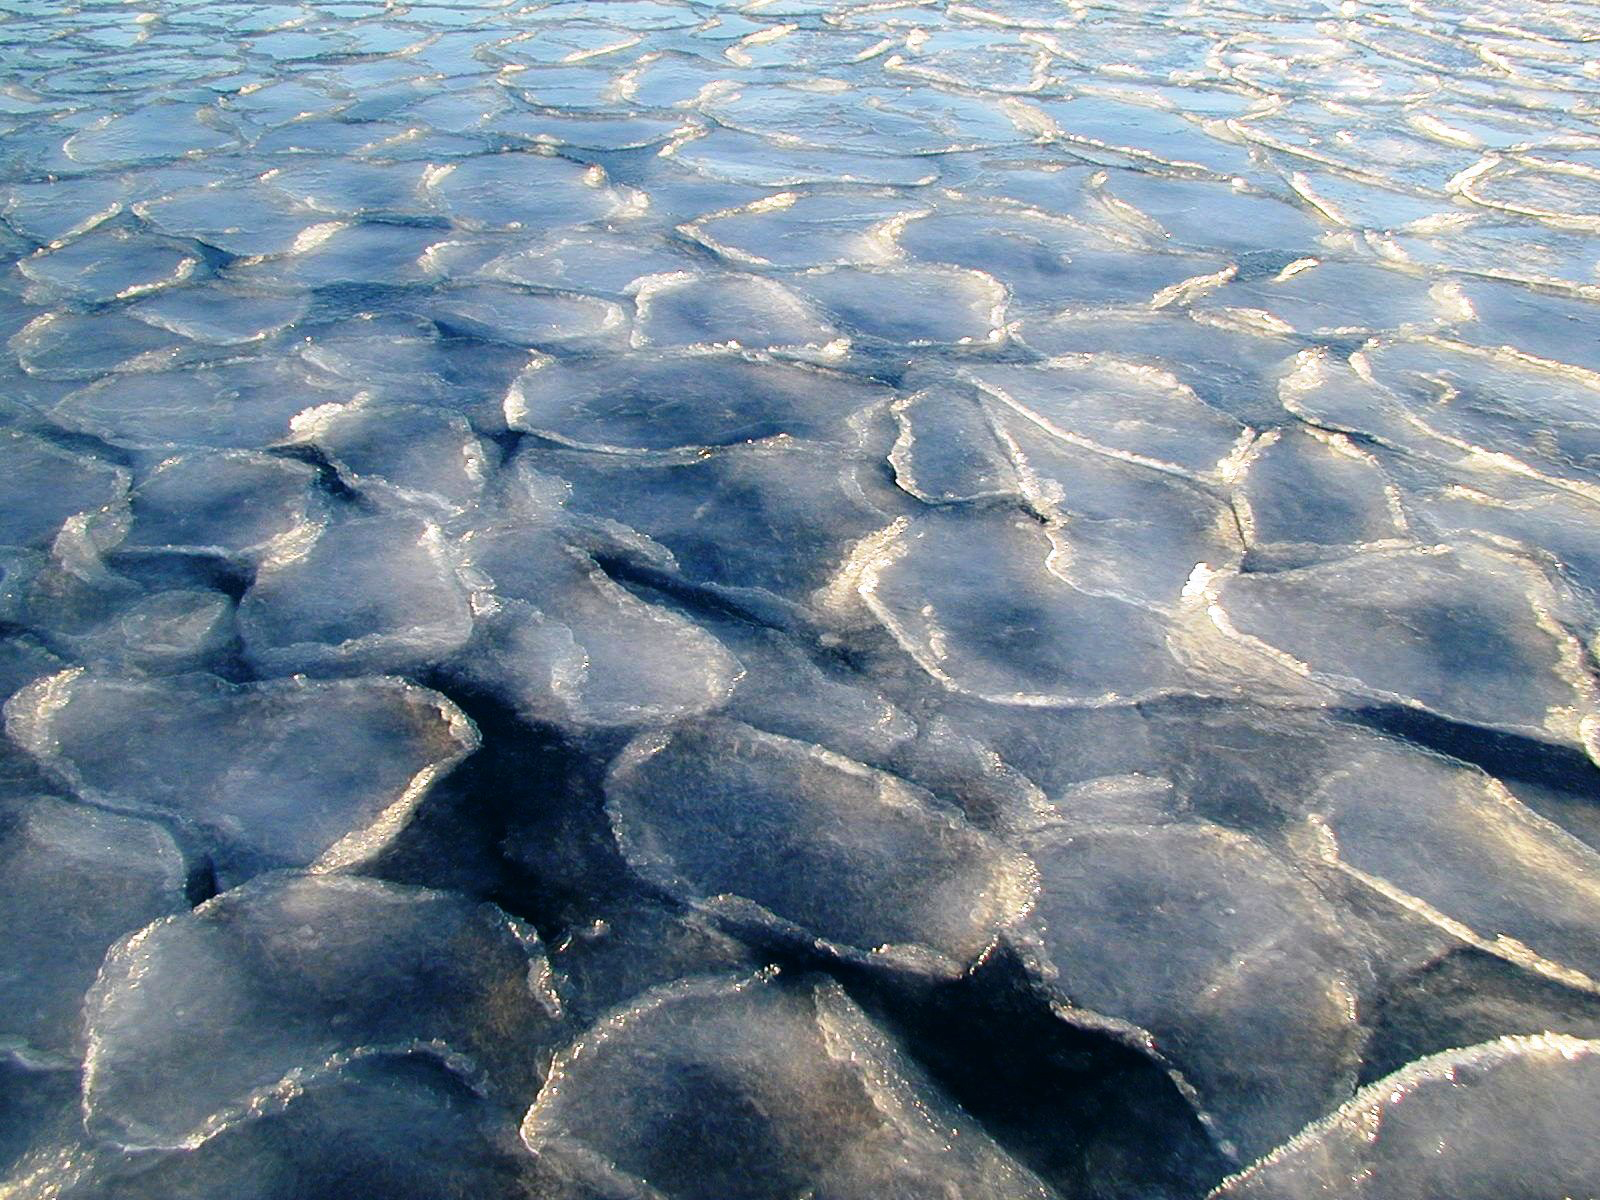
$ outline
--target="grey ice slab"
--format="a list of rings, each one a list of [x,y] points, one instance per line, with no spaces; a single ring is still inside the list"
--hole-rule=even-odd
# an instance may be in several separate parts
[[[88,167],[109,167],[209,153],[236,145],[238,141],[208,110],[180,102],[162,102],[139,107],[120,115],[109,115],[66,139],[63,149],[69,158]]]
[[[1042,879],[1038,913],[1043,969],[1051,987],[1070,1004],[1131,1023],[1153,1034],[1151,1045],[1191,1083],[1217,1134],[1249,1158],[1260,1154],[1347,1099],[1354,1085],[1363,1033],[1356,1017],[1360,956],[1348,946],[1337,915],[1306,879],[1253,838],[1204,823],[1093,826],[1074,823],[1027,840]]]
[[[1212,312],[1258,314],[1274,329],[1303,336],[1321,338],[1349,338],[1391,332],[1426,333],[1472,320],[1473,311],[1457,284],[1373,265],[1332,262],[1287,268],[1279,275],[1266,279],[1232,280],[1193,301],[1195,310],[1203,314]]]
[[[496,456],[463,417],[431,408],[355,401],[347,404],[327,404],[308,409],[292,421],[292,443],[316,448],[350,487],[394,501],[449,513],[465,512],[478,502]]]
[[[538,1156],[593,1194],[690,1198],[754,1198],[805,1192],[844,1197],[913,1197],[944,1192],[974,1197],[1049,1197],[1050,1191],[936,1092],[904,1055],[833,982],[780,981],[759,975],[744,979],[721,977],[669,985],[605,1020],[555,1061],[550,1079],[523,1125],[523,1140]]]
[[[1600,1044],[1561,1034],[1509,1038],[1429,1056],[1369,1086],[1325,1122],[1317,1124],[1211,1193],[1218,1200],[1291,1200],[1328,1194],[1330,1188],[1359,1197],[1414,1198],[1447,1195],[1468,1200],[1518,1194],[1581,1195],[1600,1171],[1585,1115],[1600,1101]],[[1515,1131],[1508,1127],[1508,1115],[1515,1113]]]
[[[1168,623],[1158,614],[1128,601],[1083,590],[1051,567],[1067,554],[1063,529],[1017,510],[997,509],[986,512],[942,511],[895,523],[858,545],[846,575],[871,611],[917,664],[947,688],[995,702],[1028,705],[1100,705],[1148,697],[1178,685],[1181,672],[1167,649]]]
[[[225,593],[207,588],[176,588],[112,600],[110,610],[99,624],[85,632],[61,638],[59,644],[82,663],[97,670],[115,673],[165,675],[212,669],[226,669],[238,649],[234,601]]]
[[[597,167],[586,168],[567,159],[544,153],[511,151],[480,156],[449,164],[429,178],[426,185],[447,213],[474,228],[546,228],[559,225],[576,225],[622,215],[630,201],[606,182],[605,174]]]
[[[44,548],[53,542],[65,521],[76,514],[93,512],[125,500],[129,479],[127,471],[113,464],[68,450],[26,433],[7,429],[0,433],[0,544]]]
[[[1594,993],[1600,986],[1600,856],[1585,843],[1529,810],[1498,781],[1478,771],[1377,741],[1331,771],[1307,799],[1308,814],[1302,834],[1308,853],[1454,936],[1550,978]]]
[[[1316,546],[1357,547],[1406,537],[1408,525],[1397,490],[1372,455],[1365,453],[1348,438],[1315,429],[1269,432],[1252,447],[1246,462],[1238,512],[1252,546],[1279,543],[1310,543]]]
[[[127,937],[112,950],[85,1006],[89,1047],[84,1086],[85,1124],[95,1135],[129,1147],[192,1148],[331,1069],[378,1053],[416,1051],[430,1055],[496,1104],[513,1110],[530,1101],[541,1079],[539,1050],[551,1040],[557,1008],[545,982],[546,964],[536,934],[497,908],[456,895],[358,877],[271,874]],[[238,1036],[245,1023],[255,1023],[253,1036]]]
[[[112,308],[83,312],[60,310],[37,317],[9,338],[8,346],[25,372],[48,379],[93,381],[110,374],[158,369],[178,362],[185,354],[184,340]]]
[[[327,395],[314,387],[309,373],[275,357],[231,361],[187,369],[147,371],[131,375],[96,378],[63,396],[49,411],[53,420],[72,431],[90,434],[117,445],[160,451],[181,447],[262,448],[287,436],[292,418],[302,410],[327,401]]]
[[[237,880],[268,866],[341,865],[362,860],[391,840],[410,818],[434,782],[479,745],[477,731],[459,710],[441,695],[392,678],[231,685],[213,676],[195,675],[156,681],[100,676],[73,669],[40,679],[11,698],[5,708],[7,734],[86,801],[133,813],[169,815],[198,833],[225,879]]]
[[[1157,365],[1109,354],[1074,354],[1022,366],[974,366],[965,373],[984,390],[1061,440],[1160,469],[1183,472],[1198,478],[1215,480],[1229,472],[1230,461],[1248,441],[1248,428],[1200,399],[1187,385]]]
[[[170,1150],[125,1157],[103,1147],[58,1149],[49,1166],[32,1174],[17,1195],[30,1199],[54,1194],[66,1200],[205,1200],[222,1192],[242,1200],[303,1200],[308,1178],[327,1188],[373,1188],[396,1200],[435,1200],[442,1195],[503,1196],[526,1200],[542,1194],[535,1160],[506,1134],[507,1122],[466,1083],[430,1057],[414,1054],[366,1057],[323,1071],[253,1117],[219,1131],[193,1150]]]
[[[687,977],[755,972],[762,964],[757,953],[698,913],[680,911],[651,900],[633,900],[603,905],[593,920],[572,929],[550,946],[551,969],[565,1008],[587,1027],[651,989]]]
[[[715,213],[685,227],[699,241],[729,261],[788,268],[890,262],[896,256],[888,235],[900,220],[926,210],[898,192],[837,193],[809,191],[779,193],[743,207]]]
[[[1096,452],[1079,443],[1049,434],[1037,424],[1002,410],[996,420],[1012,454],[1022,491],[1035,511],[1056,523],[1051,535],[1060,547],[1052,559],[1052,571],[1076,587],[1167,611],[1178,608],[1196,572],[1219,570],[1238,563],[1244,548],[1237,514],[1223,491],[1143,463]],[[1133,434],[1138,418],[1131,414],[1123,424]]]
[[[737,273],[704,274],[683,272],[643,277],[629,286],[634,298],[634,346],[691,347],[728,346],[837,356],[843,346],[839,331],[816,306],[777,280]]]
[[[41,251],[17,262],[19,271],[38,286],[37,290],[45,297],[95,303],[124,299],[170,288],[185,282],[199,265],[197,256],[181,247],[122,229],[94,230],[58,248]]]
[[[139,301],[130,311],[145,322],[198,342],[228,346],[241,346],[260,341],[293,325],[307,313],[310,304],[304,295],[281,295],[219,283],[196,283]]]
[[[768,187],[791,187],[804,184],[832,183],[913,186],[928,185],[938,178],[937,159],[881,157],[786,143],[775,145],[754,134],[719,126],[702,136],[669,148],[672,158],[710,179]]]
[[[922,790],[814,745],[715,720],[639,737],[620,755],[607,780],[608,809],[622,852],[643,877],[707,911],[791,940],[809,941],[849,960],[941,973],[958,974],[1031,906],[1035,876],[1028,859],[971,827]]]
[[[1498,551],[1465,545],[1362,553],[1343,560],[1282,573],[1231,575],[1207,585],[1225,617],[1229,634],[1254,640],[1296,671],[1334,687],[1426,709],[1451,719],[1582,747],[1593,744],[1594,703],[1576,639],[1549,618],[1548,584],[1530,564]]]
[[[1500,349],[1482,349],[1457,343],[1429,340],[1377,341],[1364,350],[1358,361],[1374,380],[1399,396],[1407,421],[1459,451],[1503,455],[1510,469],[1527,471],[1577,485],[1593,497],[1598,482],[1593,463],[1600,440],[1600,424],[1595,421],[1595,398],[1600,395],[1600,378],[1590,372]]]
[[[814,653],[815,648],[770,630],[729,622],[717,626],[718,635],[736,654],[745,671],[723,711],[731,717],[767,731],[811,743],[864,762],[885,762],[916,733],[916,723],[866,677]]]
[[[266,674],[359,674],[412,669],[446,659],[465,644],[473,626],[466,590],[457,575],[453,555],[439,528],[430,521],[404,513],[349,519],[324,526],[313,537],[279,547],[260,564],[254,582],[240,603],[240,627],[247,656]]]
[[[76,1059],[81,1052],[80,1008],[108,947],[121,936],[157,918],[185,909],[186,864],[169,834],[154,822],[42,796],[9,796],[0,801],[0,907],[9,933],[0,965],[0,991],[6,1016],[0,1019],[7,1037],[19,1040],[34,1053]]]
[[[635,232],[625,237],[599,230],[556,238],[525,248],[509,250],[483,265],[482,274],[522,286],[569,290],[613,297],[623,297],[631,283],[644,275],[669,273],[687,267],[691,261],[668,246]]]
[[[255,564],[291,543],[312,538],[325,519],[323,500],[315,487],[318,472],[308,464],[265,454],[243,451],[198,451],[166,458],[141,479],[130,500],[131,525],[119,545],[120,550],[212,555],[241,563]]]
[[[828,585],[857,540],[883,527],[891,500],[867,489],[870,460],[864,454],[835,445],[782,437],[641,462],[633,456],[528,454],[533,464],[571,484],[571,509],[586,516],[615,521],[639,531],[670,551],[682,576],[732,590],[761,592],[808,604],[818,589]],[[890,433],[882,438],[882,454],[893,441]]]
[[[502,696],[523,716],[575,730],[646,725],[706,711],[722,703],[743,671],[738,662],[704,627],[672,609],[643,600],[607,576],[591,556],[559,530],[530,521],[475,530],[458,543],[464,576],[472,581],[473,640],[448,668],[455,674]]]
[[[58,179],[35,183],[16,184],[7,189],[3,212],[7,222],[24,234],[47,244],[63,241],[95,227],[121,211],[126,193],[120,180],[101,176]]]
[[[290,197],[255,180],[237,181],[224,178],[207,187],[191,187],[140,202],[134,210],[158,229],[173,236],[189,237],[231,254],[244,256],[285,254],[320,235],[316,227],[329,221],[327,215],[294,202]]]
[[[822,309],[843,331],[873,340],[913,347],[997,343],[1004,340],[1008,294],[1001,282],[980,271],[941,266],[846,267],[822,267],[796,277],[796,286]]]
[[[527,291],[514,287],[489,283],[438,290],[421,307],[423,312],[447,331],[519,347],[559,346],[620,339],[627,318],[621,306],[595,297]]]
[[[824,369],[785,364],[767,357],[732,352],[637,353],[597,360],[563,361],[537,357],[514,383],[506,396],[506,424],[568,445],[611,452],[654,451],[740,444],[788,436],[824,439],[841,433],[847,416],[884,398],[886,390],[864,380]]]

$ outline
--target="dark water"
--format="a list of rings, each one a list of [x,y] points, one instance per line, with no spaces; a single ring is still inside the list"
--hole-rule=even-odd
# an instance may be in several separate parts
[[[1590,3],[681,3],[0,3],[0,695],[0,1197],[728,1200],[1186,1197],[1547,1198],[1600,1196],[1600,709],[1600,7]]]

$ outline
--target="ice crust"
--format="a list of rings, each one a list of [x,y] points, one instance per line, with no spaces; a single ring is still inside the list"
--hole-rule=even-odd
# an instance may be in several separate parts
[[[1600,983],[1600,9],[1593,0],[1241,0],[1100,6],[1068,0],[609,0],[0,1],[0,1196],[29,1200],[475,1200],[1513,1198],[1598,1196]]]
[[[931,1091],[916,1069],[834,982],[783,981],[759,975],[747,979],[710,977],[660,989],[608,1017],[555,1062],[547,1088],[524,1122],[523,1139],[534,1153],[603,1195],[760,1198],[811,1186],[828,1195],[1030,1197],[1047,1195],[1043,1185]],[[746,1131],[738,1150],[724,1145],[720,1132],[730,1128]]]

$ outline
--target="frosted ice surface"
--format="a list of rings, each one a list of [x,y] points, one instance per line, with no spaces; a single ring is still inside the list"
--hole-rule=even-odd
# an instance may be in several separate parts
[[[922,668],[947,687],[1003,703],[1096,705],[1153,695],[1179,684],[1179,670],[1166,648],[1166,622],[1156,614],[1119,598],[1084,591],[1052,567],[1067,555],[1064,529],[1016,510],[988,512],[928,515],[887,527],[859,549],[858,591],[871,610]]]
[[[1425,332],[1470,319],[1473,312],[1457,287],[1375,266],[1335,263],[1286,267],[1280,275],[1246,282],[1236,279],[1197,300],[1198,310],[1244,311],[1287,332],[1325,338],[1351,337],[1388,331]]]
[[[194,272],[198,261],[195,256],[157,239],[141,238],[120,229],[90,233],[56,249],[48,249],[18,261],[18,270],[38,286],[44,297],[100,302],[129,298],[180,284]]]
[[[994,106],[983,101],[930,89],[921,92],[909,103],[907,93],[896,87],[809,87],[786,83],[757,83],[720,92],[702,103],[703,110],[721,125],[786,144],[872,155],[927,155],[1018,140],[1015,130]]]
[[[636,235],[627,237],[599,232],[560,238],[528,248],[511,250],[483,265],[482,274],[524,286],[569,290],[621,297],[634,280],[650,274],[668,274],[684,266],[684,260],[666,245],[647,242]]]
[[[479,744],[477,732],[458,709],[439,694],[390,678],[321,682],[296,680],[240,685],[199,674],[158,681],[99,676],[74,669],[40,679],[11,698],[5,709],[7,734],[82,799],[117,810],[174,817],[192,829],[201,847],[218,856],[224,877],[236,879],[267,866],[358,862],[394,836],[425,798],[431,786]]]
[[[170,364],[182,353],[182,339],[118,311],[102,309],[87,312],[57,311],[40,315],[11,337],[8,344],[21,367],[30,374],[60,380],[93,380],[112,372],[149,370]]]
[[[315,162],[275,168],[262,176],[262,181],[300,204],[335,217],[349,217],[413,212],[418,206],[418,192],[424,186],[428,173],[428,165],[410,162],[380,163],[318,158]]]
[[[514,288],[490,285],[470,285],[438,292],[425,311],[444,330],[517,346],[545,346],[596,338],[613,331],[619,332],[626,318],[620,306],[592,297],[523,292]]]
[[[5,999],[4,1035],[37,1054],[76,1058],[82,1053],[78,1009],[108,947],[128,929],[185,908],[185,861],[169,835],[153,822],[39,796],[18,796],[0,800],[0,861],[0,904],[9,931],[0,980]]]
[[[640,725],[704,711],[722,702],[741,671],[737,660],[706,630],[668,607],[644,601],[609,577],[590,556],[555,530],[524,526],[497,526],[470,532],[458,545],[465,576],[473,581],[472,607],[476,620],[472,641],[453,668],[476,684],[493,690],[527,716],[575,729]]]
[[[735,653],[744,669],[726,708],[728,715],[755,723],[762,729],[819,745],[849,757],[872,763],[890,762],[918,732],[915,722],[866,678],[836,663],[815,659],[803,644],[773,631],[725,621],[715,628],[720,639]]]
[[[698,913],[680,912],[653,900],[634,900],[600,906],[592,923],[568,933],[548,951],[554,978],[564,1006],[588,1025],[650,989],[688,976],[753,972],[761,963],[751,949]]]
[[[971,384],[953,380],[939,380],[894,402],[899,436],[889,458],[899,486],[926,503],[937,504],[977,500],[986,496],[1016,495],[1021,489],[1012,460],[996,431],[991,414]]]
[[[496,455],[464,418],[432,408],[355,401],[347,404],[326,404],[304,410],[291,421],[294,443],[312,447],[336,470],[344,483],[366,494],[455,513],[469,509],[480,496]]]
[[[1378,463],[1346,437],[1313,429],[1268,432],[1251,447],[1239,504],[1240,517],[1253,546],[1303,542],[1321,546],[1357,546],[1403,538],[1408,528],[1397,493]]]
[[[1199,564],[1213,570],[1237,563],[1243,550],[1237,513],[1219,493],[1173,473],[1097,452],[1075,442],[1051,436],[1032,423],[1002,416],[1002,433],[1010,445],[1024,494],[1038,512],[1059,523],[1052,571],[1077,587],[1160,608],[1176,608]]]
[[[1153,223],[1153,230],[1187,246],[1215,248],[1234,253],[1263,249],[1291,252],[1291,258],[1314,252],[1324,228],[1314,214],[1252,189],[1238,187],[1230,181],[1172,181],[1137,173],[1120,173],[1104,185],[1104,195],[1116,203],[1113,213],[1139,227],[1138,218]]]
[[[1150,365],[1109,356],[1072,355],[1025,367],[996,366],[971,369],[970,374],[981,388],[1061,440],[1160,468],[1183,471],[1202,478],[1217,478],[1227,471],[1226,462],[1238,449],[1249,431],[1236,421],[1211,408],[1176,378]]]
[[[1595,495],[1594,444],[1600,433],[1593,421],[1593,398],[1600,393],[1600,379],[1589,373],[1518,355],[1435,341],[1376,342],[1363,356],[1362,366],[1401,397],[1410,418],[1430,434],[1463,451],[1502,456],[1507,467],[1553,477],[1557,481],[1579,484]]]
[[[755,923],[781,936],[802,937],[852,959],[955,972],[972,961],[1031,904],[1034,873],[1025,856],[1002,847],[900,780],[806,743],[722,721],[642,735],[622,753],[607,780],[608,808],[622,851],[637,871],[677,895],[734,922]],[[844,845],[831,832],[842,827],[855,831]]]
[[[1576,666],[1581,652],[1573,637],[1549,617],[1544,580],[1520,560],[1491,550],[1467,546],[1368,552],[1343,560],[1276,574],[1242,574],[1218,580],[1211,586],[1230,632],[1261,642],[1307,675],[1335,686],[1415,705],[1464,722],[1583,744],[1593,715],[1592,681]]]
[[[24,432],[8,429],[0,438],[0,446],[8,467],[0,486],[0,544],[45,548],[53,542],[65,520],[77,513],[92,512],[112,504],[127,496],[128,472],[102,460],[78,454]]]
[[[911,346],[997,342],[1003,340],[1007,292],[1001,283],[980,271],[932,267],[821,267],[797,278],[803,293],[813,298],[845,331],[869,338]]]
[[[299,354],[308,365],[338,377],[343,383],[337,388],[349,399],[358,391],[403,387],[412,394],[404,398],[413,400],[430,389],[443,389],[447,362],[442,336],[435,322],[403,313],[361,312],[342,320],[310,328],[299,344]],[[409,237],[416,231],[396,228]],[[366,261],[358,255],[357,263]]]
[[[899,1050],[833,982],[787,981],[758,977],[713,978],[663,988],[602,1022],[554,1063],[549,1081],[522,1128],[529,1148],[596,1194],[682,1197],[762,1197],[814,1190],[819,1195],[908,1197],[940,1193],[987,1198],[1049,1195],[1041,1183],[935,1093]]]
[[[669,147],[673,158],[712,179],[776,188],[829,183],[915,186],[929,184],[939,177],[932,157],[895,158],[870,156],[784,141],[769,142],[752,133],[719,126],[700,137]]]
[[[884,230],[904,253],[921,262],[952,265],[984,272],[1006,285],[1017,303],[1041,314],[1052,314],[1069,304],[1111,304],[1123,300],[1148,301],[1161,290],[1184,279],[1215,271],[1220,264],[1186,255],[1150,253],[1136,233],[1124,234],[1071,219],[1090,207],[1081,191],[1058,179],[1049,199],[1050,213],[975,203],[928,210]]]
[[[420,282],[428,277],[421,260],[441,235],[438,229],[393,223],[324,221],[305,230],[283,254],[236,264],[229,275],[248,287],[289,290],[362,284],[395,286]]]
[[[69,177],[60,179],[16,183],[6,189],[4,216],[7,223],[26,236],[48,245],[87,231],[113,217],[122,209],[126,189],[115,177]]]
[[[313,536],[323,516],[315,486],[316,471],[306,464],[249,451],[200,451],[166,458],[140,480],[130,499],[131,523],[119,549],[205,554],[251,562],[262,560],[280,546]]]
[[[782,192],[746,206],[714,214],[687,227],[699,241],[728,260],[758,265],[794,268],[892,261],[894,253],[883,235],[899,221],[922,210],[896,193],[806,193]]]
[[[856,483],[871,461],[847,447],[781,437],[642,460],[618,455],[593,455],[580,459],[538,455],[538,467],[566,478],[571,486],[574,511],[628,525],[668,549],[685,577],[725,589],[768,593],[801,603],[835,580],[839,567],[859,539],[882,528],[886,514],[879,497]],[[881,438],[885,452],[893,439],[887,433]]]
[[[115,946],[86,1001],[85,1024],[89,1045],[84,1090],[85,1118],[90,1131],[128,1146],[192,1147],[220,1129],[239,1122],[323,1071],[374,1053],[418,1049],[429,1053],[499,1104],[511,1107],[531,1099],[540,1077],[536,1049],[551,1033],[553,1000],[541,988],[542,949],[535,934],[496,908],[451,894],[351,877],[273,873],[213,899],[198,909],[148,925]],[[236,1039],[235,1024],[265,1010],[273,1017],[256,1038]]]
[[[90,166],[115,166],[148,161],[199,155],[236,144],[236,139],[204,109],[180,102],[146,105],[125,114],[103,117],[66,139],[62,150],[75,162]]]
[[[504,1196],[527,1200],[544,1194],[531,1161],[507,1134],[491,1107],[462,1079],[426,1055],[383,1054],[366,1057],[319,1072],[252,1119],[224,1128],[193,1149],[145,1152],[130,1161],[104,1147],[62,1149],[28,1174],[17,1195],[31,1197],[58,1196],[89,1200],[118,1196],[138,1200],[203,1200],[223,1192],[243,1200],[300,1200],[308,1178],[327,1188],[376,1188],[396,1200],[434,1200],[443,1195]]]
[[[635,301],[633,344],[637,346],[744,346],[755,350],[774,349],[822,351],[836,341],[838,331],[801,297],[775,281],[733,273],[719,276],[680,273],[642,277],[629,286]]]
[[[1276,391],[1284,363],[1293,357],[1299,345],[1282,331],[1246,321],[1218,321],[1202,318],[1181,306],[1167,305],[1153,311],[1148,307],[1071,310],[1047,321],[1025,321],[1021,340],[1042,353],[1052,355],[1104,354],[1163,370],[1193,391],[1205,403],[1254,428],[1282,423]]]
[[[313,388],[311,379],[291,362],[273,359],[243,359],[179,370],[160,370],[100,378],[62,396],[51,409],[51,418],[70,431],[92,435],[117,445],[157,451],[186,446],[261,448],[285,437],[293,415],[326,398]]]
[[[310,305],[306,297],[294,295],[279,295],[221,284],[197,285],[164,295],[153,296],[132,306],[131,311],[148,323],[199,342],[233,346],[257,342],[291,326],[305,315]]]
[[[1312,794],[1305,836],[1313,852],[1364,883],[1463,937],[1540,973],[1594,990],[1599,963],[1593,932],[1600,895],[1596,885],[1597,855],[1591,847],[1527,809],[1501,785],[1477,772],[1427,757],[1404,754],[1398,747],[1378,746],[1360,755],[1328,777]],[[1427,844],[1426,858],[1398,852],[1401,846]]]
[[[508,152],[474,157],[441,169],[426,182],[446,212],[474,228],[548,228],[555,225],[582,224],[621,214],[628,202],[605,182],[604,173],[597,168],[586,169],[562,157],[528,152]]]
[[[1355,956],[1346,948],[1334,912],[1307,881],[1251,838],[1207,824],[1068,826],[1028,841],[1042,879],[1038,913],[1046,972],[1067,1002],[1148,1029],[1155,1047],[1191,1082],[1220,1132],[1249,1157],[1264,1152],[1343,1099],[1352,1088],[1361,1038],[1355,1003]],[[1146,953],[1152,941],[1163,949],[1156,956]]]
[[[1598,1195],[1586,1081],[1600,1007],[1600,18],[1593,0],[1080,4],[1072,0],[617,0],[604,4],[480,0],[0,0],[0,1001],[0,1196],[42,1200],[160,1197],[1009,1197]]]
[[[1549,1034],[1506,1039],[1427,1057],[1370,1086],[1323,1123],[1311,1126],[1286,1146],[1227,1182],[1213,1194],[1220,1198],[1288,1198],[1325,1195],[1332,1187],[1352,1196],[1416,1197],[1442,1195],[1470,1198],[1523,1194],[1580,1195],[1591,1189],[1600,1167],[1586,1119],[1597,1101],[1597,1042]],[[1505,1114],[1519,1113],[1512,1130]]]
[[[409,515],[380,515],[330,524],[308,538],[282,545],[266,558],[240,605],[240,625],[247,655],[265,674],[384,672],[441,661],[463,645],[471,632],[471,613],[449,549],[437,525]]]
[[[258,182],[250,180],[236,183],[222,182],[212,186],[188,188],[141,202],[136,211],[157,229],[170,235],[191,238],[229,254],[245,256],[285,254],[291,252],[302,239],[311,240],[318,237],[317,226],[329,218]]]
[[[132,598],[99,626],[60,642],[87,665],[100,669],[138,674],[177,674],[198,670],[226,670],[236,653],[237,637],[235,603],[226,593],[206,588],[174,588]]]
[[[616,452],[685,449],[739,444],[788,436],[822,438],[839,433],[847,417],[888,394],[867,381],[819,369],[785,365],[767,358],[737,353],[637,354],[598,360],[565,361],[536,358],[512,385],[506,400],[507,425],[573,446]]]

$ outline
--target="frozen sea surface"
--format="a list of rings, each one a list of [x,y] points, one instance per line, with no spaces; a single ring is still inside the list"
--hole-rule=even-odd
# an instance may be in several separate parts
[[[1586,0],[755,0],[751,2],[0,0],[0,1196],[8,1200],[1572,1200],[1600,1195],[1600,5]]]

